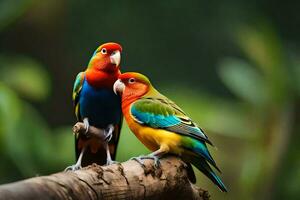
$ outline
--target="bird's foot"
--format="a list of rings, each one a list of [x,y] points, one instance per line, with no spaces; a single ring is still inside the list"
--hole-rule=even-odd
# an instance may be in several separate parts
[[[108,126],[104,131],[105,138],[103,139],[107,142],[108,142],[112,139],[114,128],[115,127],[111,124],[109,125]]]
[[[137,162],[144,168],[145,168],[144,160],[141,158],[145,156],[143,155],[142,155],[140,156],[130,158],[130,160],[133,160]]]
[[[81,165],[74,164],[74,165],[69,166],[64,170],[65,172],[68,171],[74,171],[78,170],[82,168]]]
[[[111,160],[107,160],[107,161],[106,165],[119,164],[121,162]]]
[[[84,118],[83,120],[85,131],[85,135],[88,136],[89,128],[90,125],[89,124],[88,118]]]
[[[130,160],[134,160],[141,164],[144,169],[145,167],[144,160],[147,159],[152,159],[154,162],[154,166],[155,168],[159,168],[160,166],[160,162],[159,157],[150,154],[145,156],[143,155],[136,157],[131,158]]]
[[[152,155],[151,154],[146,156],[145,156],[141,159],[153,159],[154,163],[154,166],[157,168],[161,167],[160,166],[160,161],[158,156]]]

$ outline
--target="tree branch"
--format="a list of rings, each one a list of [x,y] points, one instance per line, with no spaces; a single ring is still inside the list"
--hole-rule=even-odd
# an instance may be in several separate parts
[[[201,189],[191,183],[188,179],[186,168],[186,164],[176,157],[168,157],[161,160],[161,166],[159,169],[153,168],[153,160],[145,160],[145,168],[136,162],[131,160],[123,163],[106,166],[101,166],[94,164],[77,171],[62,172],[47,176],[38,177],[0,186],[0,200],[14,200],[19,199],[26,200],[43,199],[47,200],[74,199],[92,200],[105,199],[186,199],[193,199],[200,200],[209,199],[209,195],[207,191]],[[74,134],[80,137],[92,137],[104,141],[105,135],[104,131],[95,127],[90,126],[87,134],[83,122],[79,122],[74,125],[73,130]]]
[[[77,171],[62,172],[47,176],[36,177],[13,183],[0,186],[0,200],[13,200],[18,199],[27,200],[42,199],[46,200],[73,199],[93,200],[100,199],[196,199],[198,200],[209,199],[208,192],[190,183],[187,176],[184,163],[179,159],[175,157],[168,157],[161,160],[161,169],[154,169],[152,160],[145,160],[145,168],[135,161],[131,160],[123,163],[106,166],[99,166],[95,164]]]
[[[93,126],[89,126],[88,132],[86,134],[86,129],[84,125],[85,124],[81,122],[77,122],[73,127],[73,133],[78,137],[83,137],[81,136],[88,137],[93,137],[97,139],[99,139],[103,141],[105,138],[105,134],[103,129],[100,129]]]

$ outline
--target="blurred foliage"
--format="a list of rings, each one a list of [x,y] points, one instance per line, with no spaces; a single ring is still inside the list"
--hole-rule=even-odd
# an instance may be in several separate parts
[[[251,126],[249,134],[256,134],[258,136],[248,144],[248,147],[242,155],[243,159],[243,164],[241,174],[241,189],[244,195],[243,199],[250,199],[254,198],[253,194],[257,191],[261,192],[264,198],[269,199],[276,196],[271,192],[275,184],[274,175],[281,166],[284,161],[284,155],[287,151],[293,132],[292,127],[296,127],[295,120],[295,110],[293,110],[297,105],[299,94],[290,93],[298,88],[297,84],[295,84],[300,77],[295,76],[291,73],[291,69],[296,68],[293,65],[294,61],[288,59],[281,42],[272,26],[268,23],[261,20],[259,25],[245,26],[240,26],[237,32],[238,44],[243,51],[249,62],[233,58],[224,60],[220,65],[220,75],[225,84],[230,88],[232,92],[244,102],[250,110],[243,115],[250,119]]]
[[[2,56],[0,59],[0,79],[4,82],[11,88],[12,88],[21,95],[30,99],[35,100],[42,100],[47,98],[50,90],[50,83],[49,76],[45,70],[42,65],[31,59],[26,57],[17,56],[13,56],[9,57]]]
[[[224,173],[220,175],[230,190],[228,194],[220,193],[212,183],[195,169],[199,185],[208,189],[214,199],[297,199],[300,195],[299,137],[300,61],[297,47],[300,37],[289,16],[298,15],[298,10],[292,12],[288,2],[279,6],[277,2],[270,3],[266,0],[261,2],[239,1],[231,0],[225,3],[208,2],[191,0],[187,3],[154,1],[150,3],[136,1],[112,2],[72,0],[68,1],[50,0],[41,1],[27,0],[1,0],[0,5],[0,165],[0,184],[40,174],[47,174],[60,171],[74,162],[74,143],[71,128],[74,121],[70,97],[73,79],[78,71],[82,69],[96,45],[108,40],[119,41],[124,47],[123,71],[139,71],[148,75],[156,87],[183,108],[191,118],[203,128],[217,147],[210,150]],[[130,131],[124,122],[116,159],[123,162],[131,157],[149,152]],[[271,16],[279,23],[275,25],[267,20]],[[260,18],[260,10],[266,10],[266,16]],[[277,10],[286,14],[276,15]]]
[[[266,80],[264,80],[263,75],[260,73],[248,63],[243,60],[231,58],[222,60],[220,71],[220,75],[223,81],[230,90],[236,95],[241,98],[245,101],[257,106],[261,106],[265,104],[269,101],[271,97],[266,87]]]
[[[1,0],[0,3],[0,31],[19,17],[20,16],[26,11],[33,1],[34,0]]]
[[[49,92],[49,77],[40,66],[33,64],[34,62],[17,62],[16,68],[5,68],[5,73],[1,73],[1,77],[5,74],[14,78],[3,77],[0,83],[0,125],[1,157],[10,164],[4,165],[0,165],[1,182],[11,181],[17,177],[28,177],[33,176],[37,173],[45,173],[54,172],[53,169],[57,170],[65,165],[70,158],[73,153],[71,149],[64,149],[67,143],[71,147],[72,141],[66,139],[60,134],[50,134],[50,129],[39,113],[33,107],[20,97],[20,95],[36,101],[45,98]],[[15,77],[13,75],[16,69],[18,70]],[[10,176],[7,176],[7,172],[12,173]],[[61,153],[56,153],[62,150]],[[23,73],[18,75],[17,73]],[[27,61],[27,59],[22,60]]]

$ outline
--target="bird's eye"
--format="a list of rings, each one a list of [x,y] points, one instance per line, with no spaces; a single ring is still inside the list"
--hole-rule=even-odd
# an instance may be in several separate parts
[[[134,78],[130,78],[128,81],[128,83],[132,83],[131,84],[135,82],[135,79]]]
[[[102,48],[101,51],[102,54],[107,54],[107,52],[106,48]]]

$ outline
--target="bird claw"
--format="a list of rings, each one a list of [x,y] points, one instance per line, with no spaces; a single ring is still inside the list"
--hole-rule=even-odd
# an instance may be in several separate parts
[[[108,142],[112,139],[114,128],[114,126],[110,124],[104,131],[105,138],[103,139],[107,142]]]
[[[89,125],[90,127],[88,120],[88,118],[84,118],[83,120],[85,131],[85,135],[88,136],[89,130]]]
[[[142,159],[143,155],[140,156],[136,157],[129,158],[131,159],[129,160],[133,160],[137,162],[141,165],[143,166],[141,167],[145,167],[144,162]]]
[[[106,165],[119,164],[121,162],[111,160],[107,160],[107,161]]]
[[[80,165],[75,165],[77,164],[69,166],[64,170],[65,172],[70,171],[74,171],[78,170],[82,168]]]
[[[154,163],[154,167],[156,168],[160,168],[160,164],[161,166],[160,162],[159,157],[152,155],[148,155],[143,158],[144,159],[153,159]]]
[[[155,168],[159,168],[161,164],[160,163],[159,157],[152,155],[145,155],[147,156],[142,155],[137,157],[133,157],[129,160],[134,160],[138,162],[138,163],[142,165],[143,168],[145,168],[144,159],[152,159],[154,162],[154,166]]]

